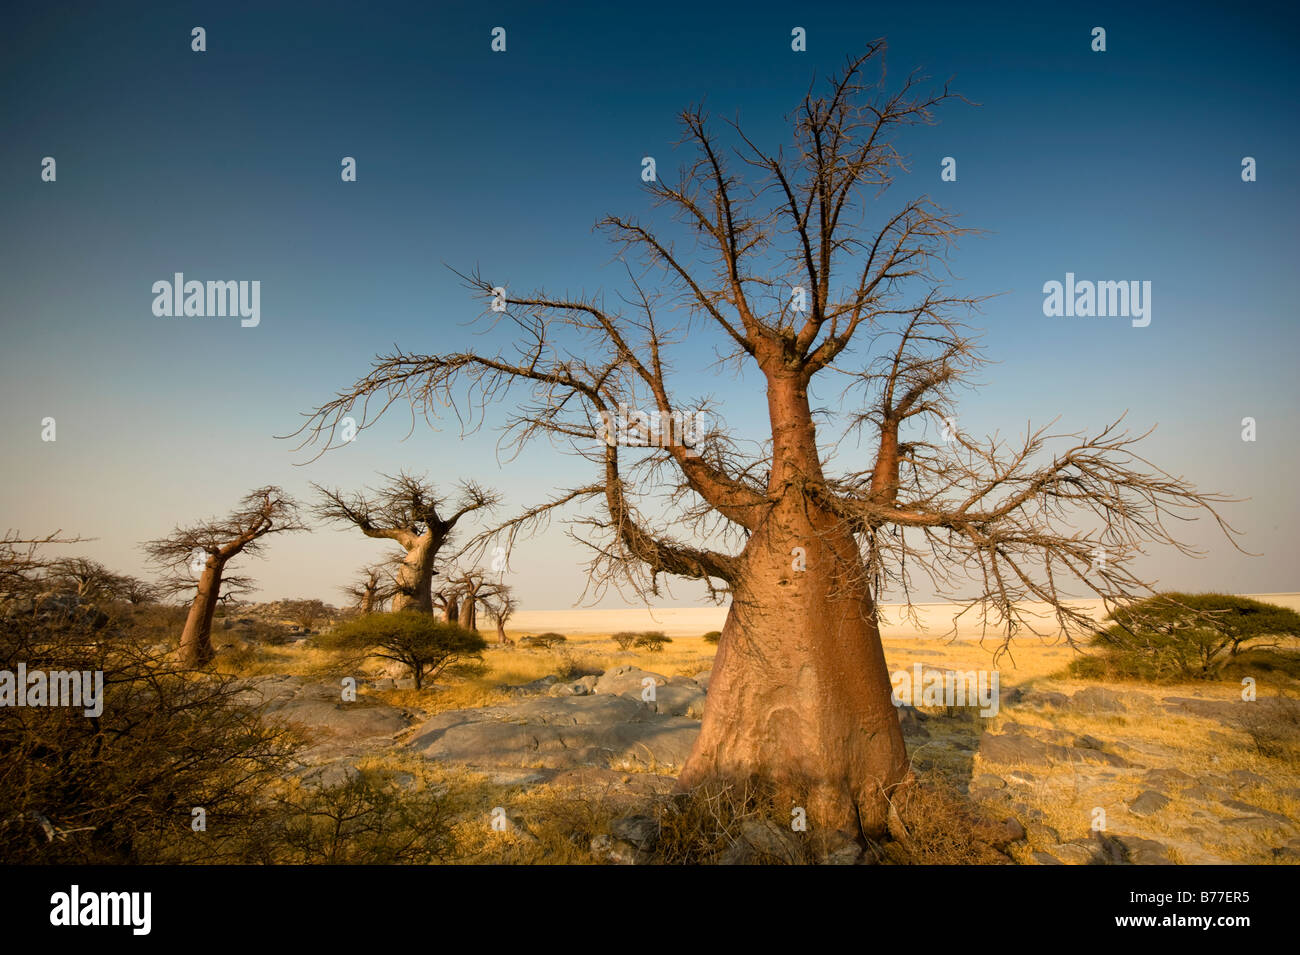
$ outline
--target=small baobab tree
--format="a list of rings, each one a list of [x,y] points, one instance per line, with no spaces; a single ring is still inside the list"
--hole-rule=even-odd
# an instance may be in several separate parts
[[[459,608],[457,618],[460,625],[470,630],[477,630],[479,608],[495,597],[503,585],[489,579],[488,573],[480,567],[448,574],[448,595],[445,599],[448,609],[453,602],[458,602]]]
[[[169,536],[148,542],[144,547],[151,560],[170,576],[173,590],[196,588],[180,640],[179,659],[184,666],[197,667],[207,664],[214,654],[211,639],[211,625],[218,602],[230,594],[228,586],[232,581],[244,589],[248,582],[240,578],[223,579],[229,562],[240,555],[259,556],[264,549],[266,537],[279,533],[306,530],[295,501],[278,486],[265,486],[246,495],[228,516],[177,529]]]
[[[442,615],[444,622],[459,624],[460,619],[461,597],[459,588],[448,585],[443,587],[433,594],[433,605]]]
[[[505,629],[505,625],[518,608],[518,601],[513,595],[508,585],[498,584],[495,592],[488,600],[486,604],[486,611],[495,626],[498,643],[503,645],[508,642]]]
[[[460,520],[470,513],[495,506],[498,496],[472,482],[461,482],[457,500],[449,506],[434,486],[422,478],[403,472],[394,477],[385,476],[387,483],[376,489],[349,493],[313,485],[323,500],[314,510],[320,519],[356,526],[368,537],[395,541],[404,549],[405,555],[396,575],[396,591],[392,599],[393,612],[411,608],[432,614],[433,606],[431,587],[436,558]]]
[[[1173,544],[1173,519],[1213,514],[1221,496],[1204,494],[1139,457],[1135,437],[1112,425],[1090,435],[1027,428],[1022,440],[977,439],[954,425],[955,393],[981,363],[964,321],[981,303],[946,286],[947,252],[966,229],[924,194],[882,211],[880,205],[903,166],[896,133],[929,122],[949,91],[924,92],[921,77],[888,81],[880,41],[831,79],[824,93],[812,88],[792,114],[790,142],[765,148],[732,123],[720,128],[698,107],[680,116],[689,158],[677,180],[662,177],[644,185],[664,218],[608,217],[601,223],[621,248],[628,278],[617,296],[509,292],[504,277],[462,276],[485,304],[484,319],[512,332],[498,350],[425,355],[396,351],[314,413],[303,431],[329,449],[345,417],[401,402],[432,418],[450,406],[471,429],[508,396],[518,403],[505,425],[504,440],[523,443],[538,436],[572,448],[593,466],[593,480],[562,489],[494,530],[508,543],[568,506],[594,553],[589,576],[597,592],[613,584],[647,598],[666,576],[697,580],[731,602],[717,653],[700,735],[678,781],[681,786],[757,780],[805,811],[814,828],[874,837],[893,827],[892,798],[911,778],[879,631],[878,605],[893,594],[910,602],[917,577],[936,596],[964,602],[1009,637],[1036,625],[1026,601],[1047,601],[1066,632],[1095,626],[1067,598],[1095,595],[1113,603],[1147,587],[1129,568],[1143,542]],[[751,437],[727,430],[709,397],[693,395],[678,362],[711,347],[754,388],[741,402],[766,408],[761,432]]]
[[[357,571],[357,580],[339,589],[352,600],[351,607],[363,615],[381,611],[385,603],[391,599],[396,590],[396,586],[390,562],[365,565]],[[403,559],[399,556],[398,563]]]

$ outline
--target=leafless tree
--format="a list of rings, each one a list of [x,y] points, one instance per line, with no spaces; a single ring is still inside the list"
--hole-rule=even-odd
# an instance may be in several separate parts
[[[51,584],[54,588],[72,593],[82,600],[90,601],[114,599],[123,594],[127,586],[127,578],[114,573],[101,563],[84,557],[73,557],[56,561],[51,566],[48,573]]]
[[[49,586],[51,573],[58,563],[58,559],[45,556],[41,549],[51,545],[64,545],[81,543],[85,540],[79,536],[67,538],[60,537],[61,530],[42,537],[25,537],[21,532],[10,529],[0,539],[0,597],[32,597]]]
[[[490,578],[490,574],[480,567],[466,569],[451,568],[442,573],[443,586],[434,599],[434,605],[443,611],[443,618],[452,624],[459,624],[468,630],[478,630],[478,610],[497,595],[504,585]]]
[[[315,514],[322,519],[354,525],[368,537],[391,540],[401,545],[407,554],[397,574],[393,610],[415,609],[433,613],[431,586],[436,558],[460,520],[468,514],[495,506],[498,496],[472,482],[461,482],[453,511],[431,483],[402,471],[396,477],[384,476],[387,483],[377,489],[360,491],[352,494],[313,485],[324,501],[315,508]]]
[[[311,598],[286,601],[283,606],[284,611],[294,623],[306,630],[311,630],[320,619],[329,617],[334,609],[327,605],[322,600]]]
[[[904,164],[894,139],[903,128],[928,123],[950,91],[924,92],[922,77],[887,82],[879,41],[832,79],[824,95],[812,88],[792,115],[793,144],[768,151],[731,122],[720,133],[701,107],[683,112],[684,141],[693,155],[676,182],[658,179],[645,187],[678,224],[612,217],[601,223],[620,246],[629,288],[612,304],[605,297],[493,292],[506,283],[475,273],[464,278],[484,300],[505,300],[505,312],[483,312],[508,344],[495,353],[413,354],[399,351],[377,359],[371,372],[315,411],[299,433],[325,451],[345,415],[359,416],[365,428],[396,403],[431,419],[450,406],[470,431],[514,389],[519,409],[506,420],[503,441],[517,446],[539,436],[568,446],[594,464],[594,481],[560,491],[495,530],[508,545],[568,505],[580,506],[573,530],[595,549],[590,571],[596,594],[611,583],[652,595],[665,575],[705,581],[713,594],[732,598],[715,663],[702,730],[679,783],[758,778],[799,800],[816,826],[874,836],[891,826],[891,794],[911,778],[878,628],[877,605],[891,595],[910,601],[917,574],[937,595],[964,599],[990,617],[1005,638],[1034,626],[1024,600],[1047,600],[1066,629],[1092,625],[1066,602],[1074,595],[1121,600],[1143,589],[1127,562],[1143,543],[1174,544],[1170,521],[1206,513],[1232,534],[1214,509],[1222,500],[1148,464],[1114,424],[1091,436],[1031,430],[1018,443],[970,438],[951,421],[956,391],[982,362],[963,322],[981,302],[948,290],[945,267],[950,246],[968,230],[925,195],[877,216],[881,199]],[[726,432],[708,399],[686,396],[669,357],[688,334],[692,353],[719,342],[719,363],[761,379],[770,429],[752,444]],[[711,416],[692,441],[663,441],[664,423],[701,410]],[[621,405],[648,410],[627,429],[612,427]],[[649,292],[648,274],[662,277],[661,291]]]
[[[153,584],[130,575],[122,577],[120,596],[130,604],[137,605],[155,602],[160,598],[161,592],[159,587]]]
[[[498,584],[494,593],[488,600],[486,604],[486,612],[495,625],[498,643],[503,645],[508,642],[505,629],[505,625],[518,608],[518,603],[509,586],[504,584]]]
[[[339,589],[352,600],[352,606],[363,615],[380,611],[388,600],[396,593],[396,584],[390,561],[364,566],[357,571],[357,581]],[[402,558],[398,556],[399,564]]]
[[[461,593],[459,587],[445,586],[432,595],[433,607],[441,613],[445,622],[458,624],[460,619]]]
[[[265,537],[272,534],[308,529],[301,520],[296,502],[279,487],[269,486],[248,493],[228,516],[185,527],[177,527],[170,536],[148,542],[143,546],[151,560],[168,574],[173,588],[196,587],[180,642],[180,661],[184,666],[199,667],[210,661],[214,653],[210,637],[212,620],[218,601],[222,599],[223,579],[228,562],[241,554],[256,556],[263,551]]]

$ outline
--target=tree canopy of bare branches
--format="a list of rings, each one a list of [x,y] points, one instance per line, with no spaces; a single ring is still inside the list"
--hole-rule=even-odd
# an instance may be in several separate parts
[[[143,546],[150,559],[164,571],[172,587],[186,590],[193,585],[195,592],[181,638],[180,659],[186,666],[202,666],[212,658],[211,625],[217,602],[231,593],[222,591],[227,563],[239,555],[257,556],[262,553],[269,535],[308,529],[301,519],[297,503],[278,486],[266,486],[253,491],[244,497],[229,515],[184,527],[178,526],[170,536],[148,542]]]
[[[368,537],[394,541],[404,549],[405,555],[396,575],[396,591],[393,598],[393,610],[416,609],[431,613],[433,608],[431,586],[435,562],[457,525],[468,514],[496,506],[499,499],[496,494],[468,481],[459,483],[456,499],[450,504],[427,479],[403,471],[395,476],[385,476],[385,483],[378,488],[350,493],[313,484],[321,499],[314,512],[321,519],[355,526]]]
[[[597,593],[610,584],[656,595],[663,576],[700,580],[732,602],[716,663],[701,735],[681,780],[685,786],[712,777],[767,777],[808,798],[809,816],[824,826],[878,834],[888,823],[889,792],[908,781],[907,763],[879,638],[876,606],[893,594],[910,602],[917,582],[987,614],[1007,637],[1034,624],[1024,601],[1046,600],[1067,632],[1091,625],[1067,604],[1070,597],[1129,598],[1143,589],[1129,562],[1145,544],[1177,545],[1180,522],[1204,514],[1232,533],[1216,508],[1227,500],[1157,468],[1137,452],[1140,439],[1113,422],[1092,434],[1029,426],[1020,441],[968,436],[955,422],[956,397],[984,364],[967,322],[987,300],[954,291],[946,264],[956,241],[972,232],[926,194],[884,204],[905,166],[899,134],[933,123],[936,108],[957,97],[946,88],[928,91],[918,73],[890,81],[880,40],[819,89],[813,85],[790,117],[791,140],[775,150],[752,140],[736,122],[718,122],[698,105],[680,114],[687,159],[678,177],[647,183],[653,211],[602,219],[627,275],[618,295],[508,291],[502,277],[464,274],[469,290],[506,308],[484,312],[501,350],[427,355],[397,350],[376,359],[370,372],[308,415],[299,436],[326,451],[345,416],[369,426],[396,404],[432,421],[450,407],[470,431],[498,407],[511,407],[501,440],[514,450],[542,437],[591,462],[591,480],[561,490],[478,537],[512,542],[562,511],[574,512],[573,532],[593,548],[589,574]],[[691,353],[714,343],[718,366],[761,376],[769,428],[752,441],[727,429],[708,394],[692,394],[673,362],[688,339]],[[697,423],[691,442],[664,440],[664,423],[685,417]],[[611,426],[626,408],[645,409],[628,434]]]

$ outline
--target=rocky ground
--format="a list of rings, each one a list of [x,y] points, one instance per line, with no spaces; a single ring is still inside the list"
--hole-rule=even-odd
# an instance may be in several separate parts
[[[899,709],[903,728],[917,771],[941,773],[993,818],[1005,820],[1004,850],[1016,861],[1029,864],[1300,862],[1300,776],[1293,765],[1278,769],[1276,760],[1248,760],[1266,772],[1242,768],[1231,754],[1249,745],[1248,720],[1268,719],[1271,707],[1280,721],[1286,701],[1262,698],[1250,704],[1162,692],[1152,688],[1116,690],[1093,685],[1066,694],[1038,683],[1031,687],[1005,687],[999,715],[986,721],[968,711]],[[565,682],[553,676],[510,688],[507,703],[440,712],[435,715],[383,702],[394,681],[381,677],[363,686],[355,702],[342,702],[340,687],[295,676],[252,677],[244,680],[246,699],[307,730],[315,742],[302,754],[304,779],[328,784],[345,779],[361,760],[392,753],[480,773],[496,785],[586,790],[629,797],[668,792],[697,735],[710,673],[669,677],[633,666],[618,666],[602,674]],[[647,821],[635,816],[620,821],[599,850],[615,861],[637,861]],[[1193,755],[1186,741],[1209,738],[1223,744],[1223,755]],[[779,845],[781,833],[756,833],[753,838]]]

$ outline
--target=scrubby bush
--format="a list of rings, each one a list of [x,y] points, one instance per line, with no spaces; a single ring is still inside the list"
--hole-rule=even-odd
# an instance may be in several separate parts
[[[92,706],[83,698],[83,706],[0,707],[0,860],[22,864],[139,864],[234,861],[241,856],[244,833],[255,829],[265,813],[261,792],[287,771],[296,740],[288,731],[265,725],[232,680],[177,668],[168,651],[153,648],[154,635],[146,628],[143,638],[120,628],[118,619],[96,628],[81,617],[13,613],[0,616],[0,670],[14,674],[23,663],[28,672],[102,672],[102,697]],[[200,835],[191,828],[193,807],[204,809],[208,833]]]
[[[652,652],[661,651],[665,645],[672,642],[664,633],[657,631],[634,632],[626,631],[613,634],[612,638],[621,650],[626,651],[636,649],[642,649]]]
[[[714,645],[718,644],[722,635],[721,631],[714,630],[704,634],[702,638],[705,642]]]
[[[554,632],[548,632],[542,634],[533,636],[531,639],[533,646],[545,649],[549,649],[567,641],[567,636]]]
[[[409,610],[392,613],[369,614],[341,624],[318,641],[321,647],[392,660],[404,664],[410,671],[417,689],[422,688],[425,678],[432,679],[448,666],[463,660],[479,657],[488,645],[480,634],[451,623],[437,620],[427,613]]]
[[[1163,593],[1115,611],[1108,619],[1113,624],[1090,641],[1097,652],[1072,662],[1071,674],[1086,678],[1121,678],[1157,681],[1219,678],[1230,667],[1300,635],[1300,614],[1283,607],[1233,595]]]
[[[276,811],[261,828],[256,845],[257,861],[270,864],[425,864],[449,860],[456,846],[449,798],[427,780],[418,780],[409,791],[397,785],[390,774],[380,770],[360,770],[341,783],[329,787],[293,786],[276,800]]]
[[[665,645],[673,641],[662,632],[654,631],[647,631],[639,634],[633,642],[633,648],[646,650],[650,652],[661,652]]]
[[[556,655],[554,666],[554,673],[562,680],[575,680],[587,675],[600,676],[604,671],[604,667],[587,655],[575,653],[572,649],[563,646]]]

